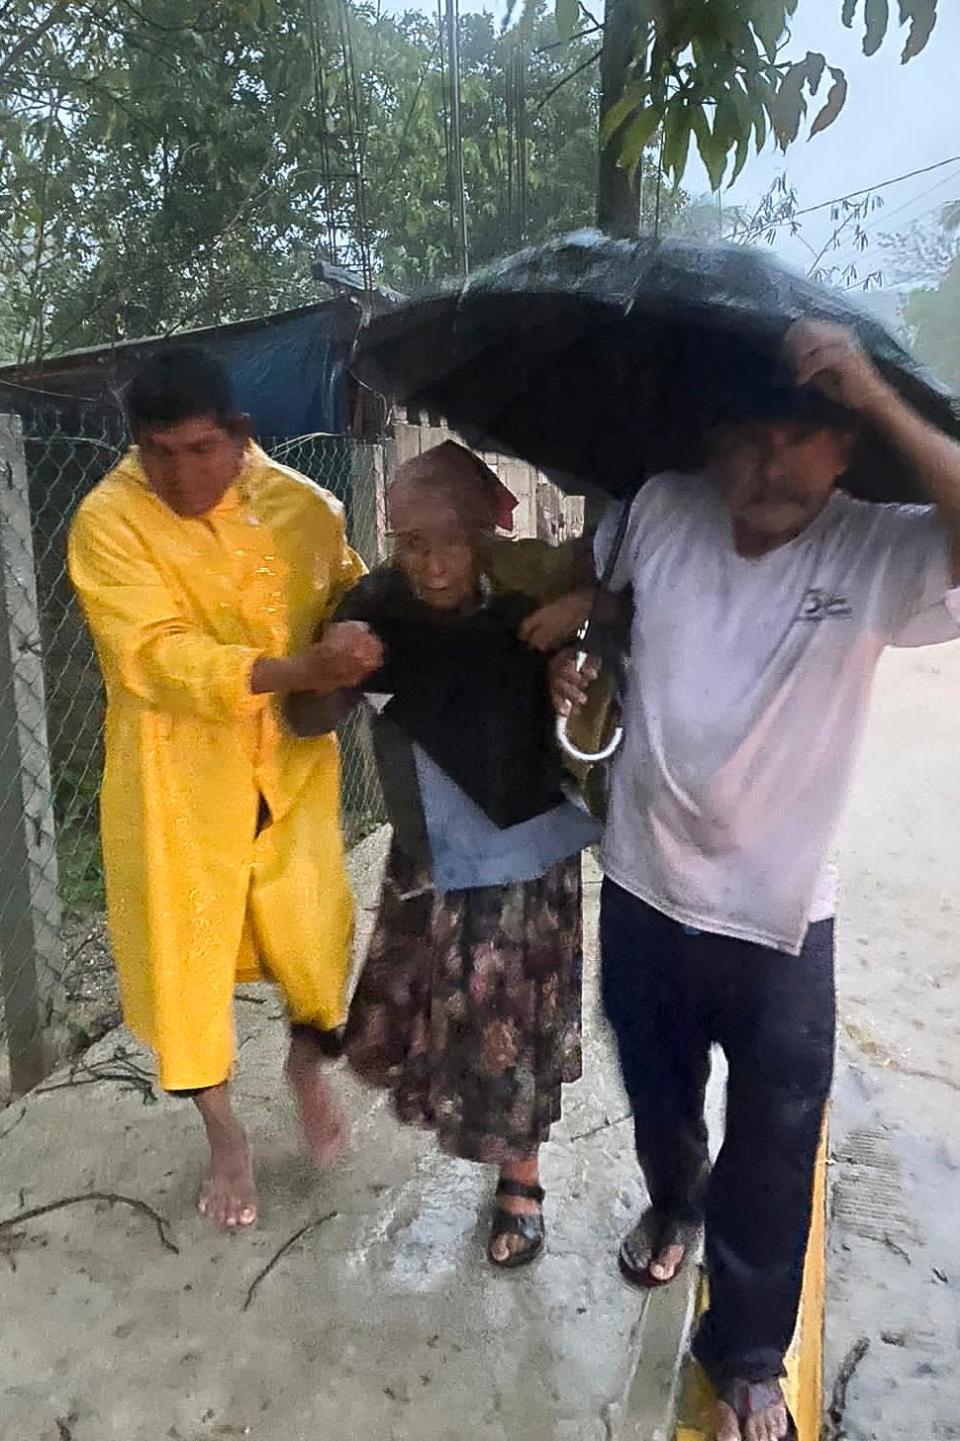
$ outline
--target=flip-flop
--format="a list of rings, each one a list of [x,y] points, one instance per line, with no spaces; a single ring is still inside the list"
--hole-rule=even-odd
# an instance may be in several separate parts
[[[514,1269],[530,1264],[542,1251],[545,1240],[545,1226],[542,1210],[537,1213],[516,1213],[497,1206],[494,1212],[487,1252],[489,1263],[500,1270]],[[534,1201],[542,1207],[545,1194],[540,1186],[502,1178],[497,1185],[497,1195],[507,1195]],[[496,1240],[506,1235],[519,1235],[526,1245],[501,1260],[493,1255],[493,1245]]]
[[[782,1404],[787,1414],[788,1426],[785,1441],[797,1441],[797,1428],[786,1402],[780,1380],[772,1379],[761,1382],[749,1382],[741,1378],[729,1378],[716,1387],[718,1398],[734,1411],[742,1431],[750,1417],[762,1411],[772,1409],[775,1405]]]
[[[632,1230],[623,1240],[618,1255],[618,1262],[621,1275],[630,1285],[643,1290],[655,1290],[671,1284],[679,1278],[700,1235],[701,1227],[699,1223],[678,1221],[661,1215],[651,1206],[643,1214]],[[683,1247],[684,1255],[672,1277],[666,1279],[653,1276],[651,1269],[654,1260],[665,1248],[674,1245]],[[651,1258],[643,1265],[639,1265],[631,1253],[631,1242],[634,1237],[642,1238]]]

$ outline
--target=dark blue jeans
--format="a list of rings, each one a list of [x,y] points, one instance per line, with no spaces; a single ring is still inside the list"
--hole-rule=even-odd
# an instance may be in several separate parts
[[[710,1302],[693,1349],[716,1385],[734,1375],[755,1382],[779,1375],[796,1323],[811,1214],[812,1184],[824,1112],[832,1081],[836,1018],[832,920],[812,925],[800,957],[707,933],[691,932],[605,879],[600,922],[603,1004],[617,1041],[624,1084],[633,1107],[637,1153],[653,1205],[665,1216],[704,1221]],[[725,1135],[711,1174],[703,1109],[712,1043],[724,1049],[729,1067]]]

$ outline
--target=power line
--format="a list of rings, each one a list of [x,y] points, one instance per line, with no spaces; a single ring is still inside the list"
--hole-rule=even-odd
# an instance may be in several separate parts
[[[960,168],[940,181],[889,212],[885,211],[878,214],[871,223],[861,224],[859,228],[862,234],[869,240],[876,235],[881,224],[885,226],[894,218],[945,186],[951,184],[960,174]],[[838,254],[834,263],[838,265],[855,259],[859,247],[854,243],[848,242],[846,246],[838,249]],[[939,202],[913,218],[915,224],[942,208]]]
[[[839,205],[851,200],[867,195],[891,185],[929,173],[953,164],[960,164],[960,155],[956,155],[927,166],[915,169],[863,188],[794,212],[793,218],[797,218]]]

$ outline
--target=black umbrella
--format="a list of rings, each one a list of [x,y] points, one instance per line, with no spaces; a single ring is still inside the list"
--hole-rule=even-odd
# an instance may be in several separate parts
[[[629,494],[660,468],[697,469],[704,461],[704,434],[711,424],[747,412],[763,413],[792,382],[782,359],[782,341],[791,323],[802,318],[838,321],[852,328],[884,374],[917,410],[946,432],[960,439],[960,416],[950,396],[880,325],[842,294],[812,282],[753,249],[665,240],[615,241],[593,233],[580,233],[519,253],[476,274],[458,287],[410,301],[370,320],[358,336],[352,368],[362,382],[412,410],[441,416],[478,449],[511,453],[550,472],[570,489],[585,481],[617,496]],[[878,434],[864,432],[845,484],[854,494],[876,501],[924,499],[910,470]]]

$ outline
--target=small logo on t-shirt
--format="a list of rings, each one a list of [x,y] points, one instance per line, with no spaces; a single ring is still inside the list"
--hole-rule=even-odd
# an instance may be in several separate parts
[[[806,622],[820,622],[830,619],[851,617],[853,613],[850,603],[845,596],[832,594],[828,591],[813,587],[805,593],[797,619]]]

